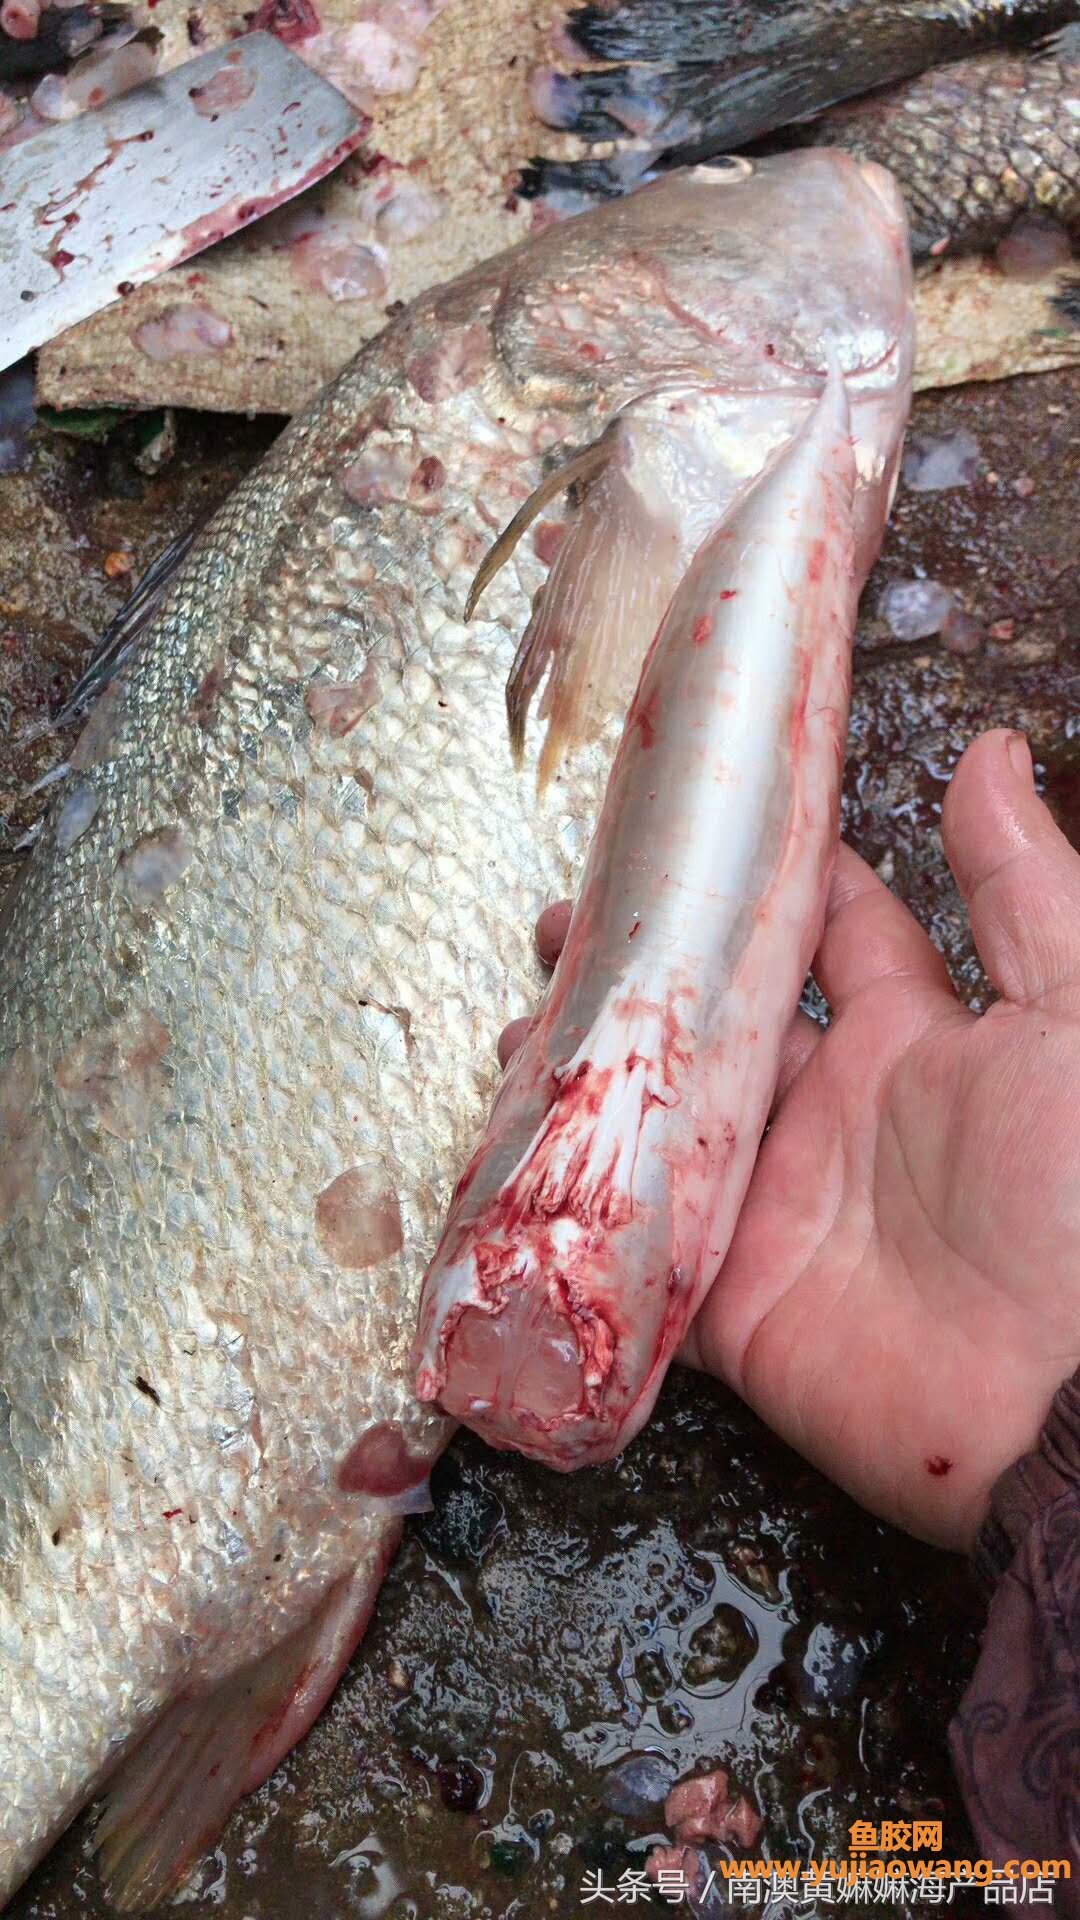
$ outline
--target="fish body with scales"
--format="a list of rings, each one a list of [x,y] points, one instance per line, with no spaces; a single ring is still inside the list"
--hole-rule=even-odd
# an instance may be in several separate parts
[[[437,1241],[451,1183],[479,1130],[493,1088],[498,1027],[538,990],[528,922],[578,881],[626,704],[667,591],[709,528],[712,492],[744,485],[792,430],[792,388],[811,403],[823,325],[850,373],[895,350],[896,314],[875,288],[900,232],[887,192],[849,158],[814,155],[675,176],[601,213],[553,230],[416,302],[296,421],[199,536],[149,613],[137,652],[100,698],[0,927],[0,1779],[0,1898],[90,1797],[108,1794],[98,1838],[111,1897],[132,1909],[159,1898],[312,1721],[362,1631],[400,1532],[449,1429],[412,1395],[409,1358],[421,1278]],[[618,422],[630,440],[602,549],[620,548],[620,637],[584,728],[540,798],[535,777],[543,728],[530,720],[520,768],[505,734],[504,689],[549,549],[525,541],[470,626],[461,618],[469,583],[488,545],[555,466]],[[859,478],[870,543],[893,475],[879,458]],[[650,421],[658,458],[635,468],[635,408]],[[582,586],[598,563],[596,545],[578,554]]]
[[[1021,214],[1036,214],[1054,221],[1066,235],[1080,236],[1080,28],[1058,34],[1055,44],[1035,57],[997,52],[939,67],[869,99],[846,104],[823,116],[807,134],[817,144],[838,148],[888,168],[904,189],[916,259],[946,249],[975,251],[996,245]]]

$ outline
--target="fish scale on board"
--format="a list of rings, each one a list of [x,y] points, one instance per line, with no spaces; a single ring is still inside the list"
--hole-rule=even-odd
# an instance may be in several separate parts
[[[596,140],[637,133],[683,162],[742,145],[799,120],[810,119],[847,98],[902,80],[932,65],[994,47],[1023,44],[1067,26],[1077,19],[1075,0],[929,0],[794,0],[782,5],[727,5],[724,0],[668,0],[658,8],[648,0],[616,0],[610,5],[587,5],[569,10],[565,37],[570,47],[611,64],[569,75],[551,74],[551,123]]]
[[[903,226],[851,160],[815,155],[673,178],[423,296],[286,433],[195,542],[150,618],[137,653],[104,699],[3,918],[0,1113],[4,1134],[4,1570],[0,1592],[0,1771],[11,1789],[0,1814],[2,1881],[12,1887],[88,1797],[111,1783],[102,1844],[113,1897],[133,1908],[161,1894],[317,1713],[369,1615],[383,1571],[447,1428],[413,1403],[407,1361],[422,1268],[435,1243],[450,1181],[480,1129],[503,1012],[536,992],[528,922],[541,903],[574,887],[647,629],[629,617],[608,700],[538,801],[536,723],[519,771],[505,731],[504,686],[544,567],[527,542],[470,627],[461,618],[469,582],[490,543],[545,475],[666,382],[694,391],[785,389],[787,359],[819,378],[820,329],[831,330],[849,372],[892,340]],[[730,355],[750,239],[743,221],[785,237],[762,260],[755,324],[784,347],[764,380],[748,335]],[[817,264],[812,303],[790,312],[792,257]],[[57,839],[73,790],[87,786],[95,806],[84,806]],[[760,458],[760,436],[741,452],[728,433],[719,459]]]

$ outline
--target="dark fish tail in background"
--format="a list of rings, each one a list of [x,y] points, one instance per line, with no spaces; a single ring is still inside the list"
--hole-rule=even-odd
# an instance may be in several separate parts
[[[669,0],[658,9],[641,0],[626,0],[609,11],[591,6],[569,15],[570,42],[591,56],[630,65],[550,78],[551,95],[544,117],[589,139],[612,139],[628,132],[646,135],[683,163],[747,143],[796,120],[812,117],[845,99],[897,81],[938,63],[994,47],[1023,44],[1076,20],[1075,0],[990,0],[978,5],[959,0],[828,0],[768,7]]]
[[[1076,4],[931,5],[922,0],[892,0],[877,6],[858,0],[821,0],[821,4],[702,6],[671,0],[657,8],[626,0],[609,11],[590,7],[570,14],[566,35],[584,54],[628,64],[567,74],[544,70],[533,78],[533,104],[543,120],[579,135],[599,150],[574,161],[535,160],[522,174],[522,191],[567,213],[627,190],[650,172],[742,147],[806,122],[805,143],[839,146],[893,170],[908,200],[916,256],[941,242],[970,251],[994,244],[1023,209],[1039,208],[1072,228],[1077,221],[1077,93],[1080,70]],[[1017,49],[1033,41],[1048,43],[1025,58]]]

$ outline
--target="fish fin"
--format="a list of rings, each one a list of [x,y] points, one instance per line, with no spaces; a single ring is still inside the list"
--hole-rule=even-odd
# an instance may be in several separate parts
[[[81,716],[89,705],[107,686],[135,650],[173,575],[186,556],[203,524],[202,520],[170,541],[146,570],[97,643],[74,689],[51,719],[51,728],[58,729]]]
[[[143,1911],[160,1901],[199,1857],[212,1846],[238,1798],[259,1786],[313,1723],[337,1683],[369,1620],[385,1567],[401,1535],[398,1521],[384,1535],[385,1552],[373,1567],[370,1559],[337,1582],[324,1596],[311,1619],[262,1658],[229,1675],[210,1692],[175,1699],[141,1743],[125,1757],[111,1781],[95,1836],[108,1898],[121,1911]]]
[[[527,528],[550,501],[575,486],[586,486],[600,472],[610,456],[607,430],[598,439],[551,471],[540,483],[500,534],[486,554],[474,578],[465,604],[464,617],[467,623],[472,618],[480,598],[486,587],[510,557]]]
[[[624,462],[612,458],[578,502],[517,651],[506,689],[509,735],[516,760],[521,758],[531,698],[550,665],[551,672],[538,712],[548,722],[538,768],[538,790],[542,793],[569,748],[596,738],[606,717],[626,712],[645,653],[676,582],[680,561],[680,535],[666,503],[646,500]]]
[[[532,103],[541,120],[591,143],[625,140],[627,135],[648,140],[665,167],[692,164],[814,117],[834,105],[985,47],[1021,43],[1035,36],[1024,9],[988,8],[975,20],[972,9],[883,4],[883,0],[848,0],[839,10],[793,0],[771,0],[767,6],[702,5],[700,1],[618,0],[572,10],[564,27],[570,55],[577,48],[607,65],[568,73],[539,69],[530,82]],[[581,162],[567,169],[581,178]]]
[[[1080,276],[1075,275],[1066,278],[1052,298],[1050,303],[1055,312],[1073,328],[1080,328]]]

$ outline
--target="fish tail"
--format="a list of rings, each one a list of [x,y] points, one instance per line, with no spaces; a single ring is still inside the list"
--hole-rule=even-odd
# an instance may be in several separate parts
[[[724,1253],[775,1083],[776,1059],[816,937],[835,829],[855,595],[853,513],[854,461],[844,380],[831,346],[828,375],[816,410],[731,519],[708,536],[680,582],[648,656],[616,759],[573,922],[542,1014],[522,1049],[425,1281],[415,1353],[418,1393],[498,1445],[511,1445],[560,1469],[611,1456],[644,1421],[671,1356]],[[770,922],[795,932],[779,939]]]

